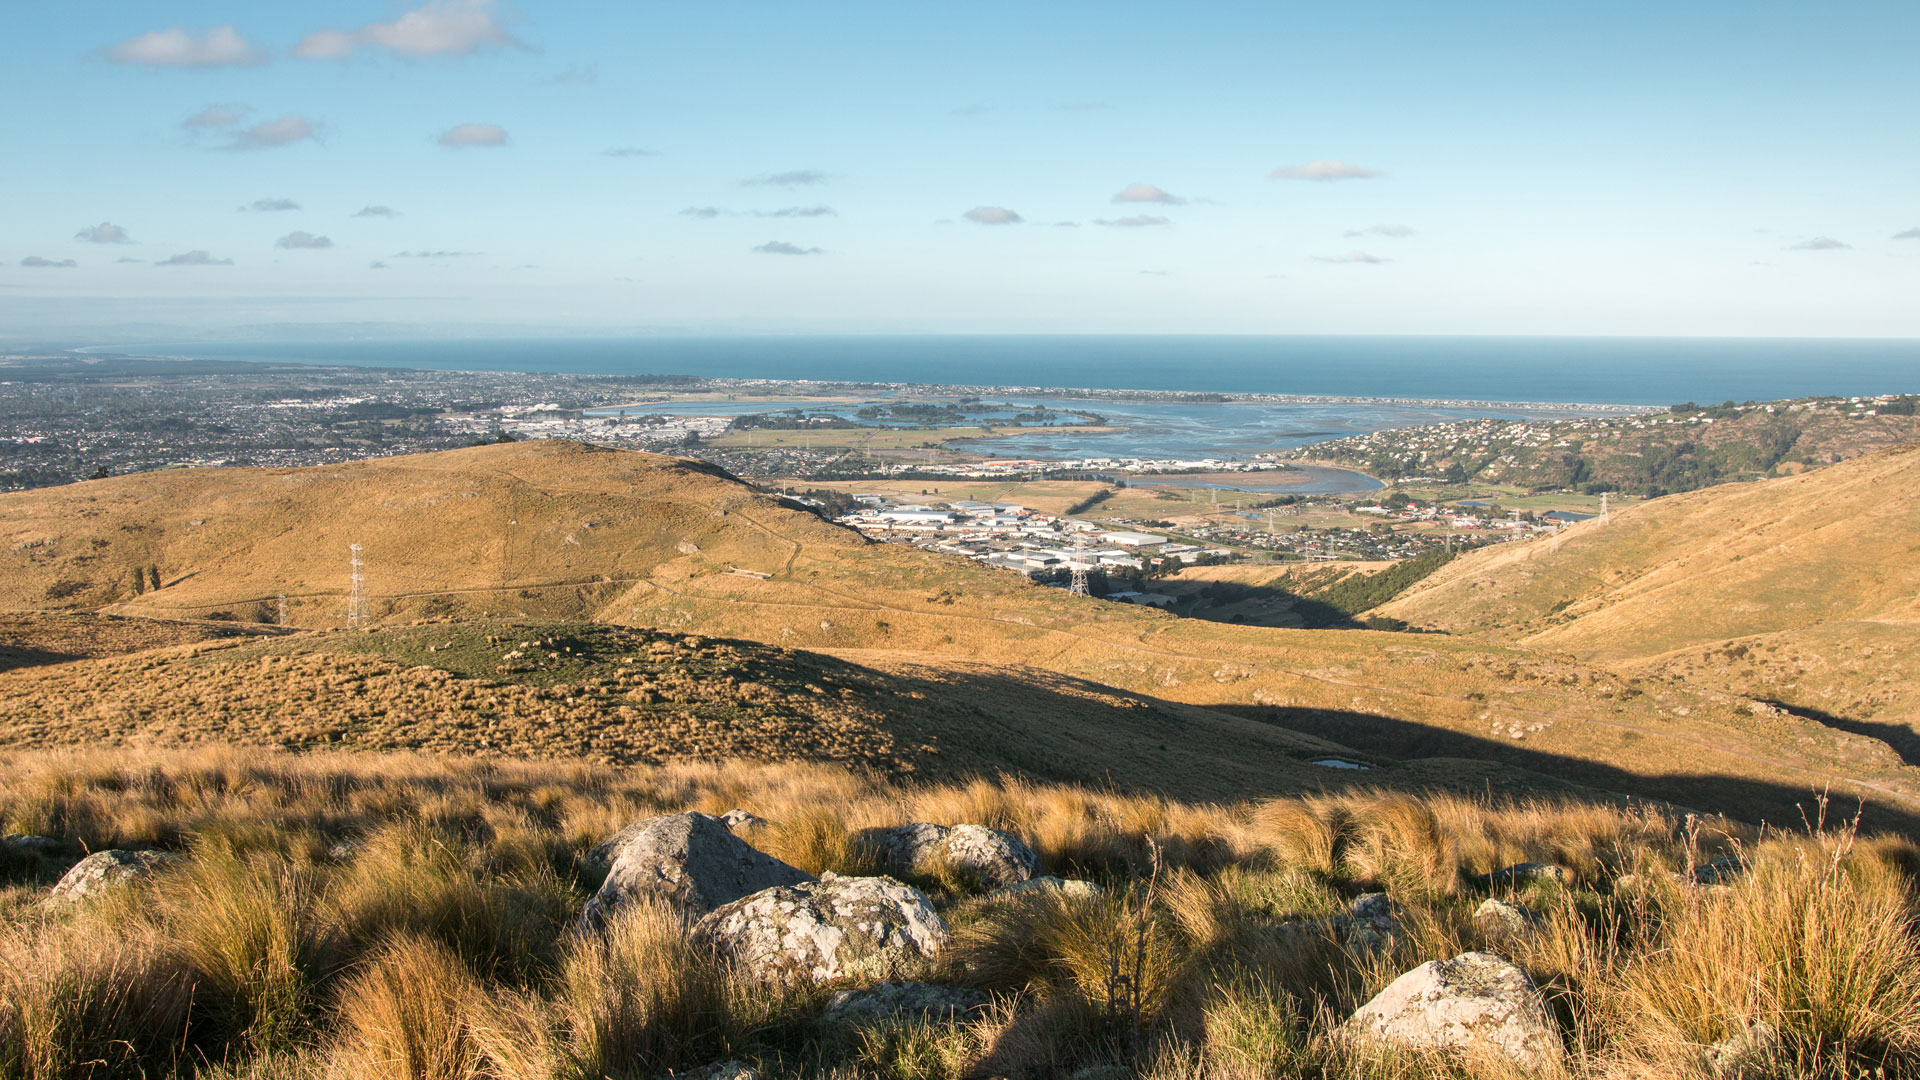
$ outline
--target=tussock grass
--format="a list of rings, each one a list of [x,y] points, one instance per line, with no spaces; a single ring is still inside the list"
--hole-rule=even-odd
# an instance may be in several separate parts
[[[0,889],[0,1079],[144,1076],[553,1080],[655,1077],[736,1056],[780,1077],[1054,1077],[1098,1065],[1157,1080],[1498,1076],[1495,1066],[1358,1048],[1335,1035],[1337,1023],[1395,977],[1421,962],[1484,947],[1511,957],[1541,985],[1566,1037],[1572,1078],[1705,1078],[1708,1046],[1760,1023],[1779,1037],[1753,1051],[1754,1076],[1920,1075],[1920,849],[1907,840],[1815,826],[1792,836],[1635,808],[1363,792],[1215,806],[1009,779],[909,786],[821,765],[714,763],[632,768],[383,755],[255,755],[209,750],[128,756],[1,754],[0,822],[87,848],[164,845],[186,856],[150,880],[81,905],[49,907],[39,899],[64,860],[10,865]],[[865,872],[859,830],[917,820],[985,823],[1026,837],[1051,873],[1095,879],[1102,895],[981,895],[957,877],[937,894],[954,936],[926,976],[988,990],[994,1005],[961,1023],[911,1021],[847,1028],[821,1022],[828,988],[766,988],[691,946],[679,914],[648,904],[627,905],[606,935],[577,938],[570,924],[597,878],[584,853],[622,825],[658,812],[740,806],[768,819],[752,842],[811,871]],[[1542,916],[1536,932],[1495,941],[1470,916],[1486,894],[1471,877],[1519,860],[1562,863],[1574,880],[1496,887]],[[1383,888],[1404,909],[1391,940],[1360,945],[1342,938],[1337,919],[1359,892]],[[1739,854],[1749,869],[1720,886],[1684,886],[1675,876],[1722,854]]]

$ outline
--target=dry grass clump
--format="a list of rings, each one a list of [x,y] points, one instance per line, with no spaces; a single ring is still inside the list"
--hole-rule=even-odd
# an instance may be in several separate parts
[[[1707,1077],[1710,1044],[1747,1032],[1776,1032],[1745,1051],[1754,1076],[1920,1075],[1920,849],[1903,839],[1815,827],[1792,837],[1639,809],[1362,793],[1237,805],[1203,805],[1004,779],[908,787],[825,766],[714,763],[632,768],[391,756],[253,756],[206,750],[125,759],[21,753],[1,755],[0,827],[61,837],[70,857],[101,846],[170,846],[186,857],[148,881],[79,905],[48,907],[40,899],[62,861],[8,864],[0,891],[0,1080],[176,1075],[222,1080],[345,1077],[646,1080],[730,1057],[758,1062],[766,1075],[830,1078],[1058,1077],[1096,1065],[1158,1080],[1493,1076],[1484,1065],[1356,1048],[1335,1034],[1339,1020],[1411,966],[1471,949],[1501,951],[1533,975],[1563,1028],[1574,1080]],[[953,940],[926,976],[988,990],[994,1004],[960,1023],[915,1020],[845,1027],[820,1020],[829,988],[767,988],[692,946],[680,914],[645,903],[627,905],[605,935],[576,937],[571,924],[597,878],[582,856],[618,827],[654,813],[738,806],[767,818],[751,842],[810,871],[864,872],[860,830],[916,820],[989,823],[1029,839],[1049,873],[1092,878],[1101,894],[981,895],[957,877],[939,895]],[[1492,887],[1541,916],[1532,932],[1504,936],[1471,918],[1489,888],[1474,877],[1513,861],[1558,862],[1571,879]],[[1403,909],[1389,937],[1358,938],[1340,921],[1357,893],[1383,888]],[[1716,855],[1737,855],[1747,867],[1721,884],[1689,885],[1683,875]]]

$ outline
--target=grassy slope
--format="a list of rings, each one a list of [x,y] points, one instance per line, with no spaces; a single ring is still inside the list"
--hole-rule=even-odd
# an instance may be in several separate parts
[[[0,497],[0,607],[93,606],[168,615],[261,611],[285,590],[293,622],[336,625],[344,603],[346,543],[365,545],[375,615],[385,619],[495,615],[580,618],[753,640],[881,663],[1015,665],[1307,732],[1388,757],[1471,757],[1495,760],[1583,783],[1795,820],[1794,800],[1824,783],[1911,814],[1920,784],[1890,749],[1873,739],[1750,709],[1747,701],[1655,678],[1632,682],[1600,667],[1485,642],[1433,636],[1227,627],[1073,597],[968,562],[895,546],[878,546],[685,462],[543,442],[299,470],[209,470],[153,474]],[[141,563],[159,562],[167,587],[135,598],[125,584]],[[772,575],[765,580],[727,573],[736,565]]]

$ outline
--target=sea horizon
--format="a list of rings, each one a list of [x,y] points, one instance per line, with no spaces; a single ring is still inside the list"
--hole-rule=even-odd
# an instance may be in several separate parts
[[[449,371],[525,372],[625,376],[664,375],[737,379],[1316,397],[1320,398],[1651,406],[1823,396],[1863,396],[1920,391],[1920,341],[1905,339],[1526,337],[1303,335],[881,335],[877,334],[236,341],[98,345],[84,351],[113,354]]]

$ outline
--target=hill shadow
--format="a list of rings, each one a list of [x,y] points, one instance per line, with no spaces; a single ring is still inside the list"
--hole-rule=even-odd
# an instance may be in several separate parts
[[[1885,744],[1907,765],[1920,766],[1920,734],[1904,725],[1849,719],[1809,707],[1775,700],[1757,699],[1802,719],[1840,731],[1872,739]]]
[[[83,658],[79,655],[35,648],[7,645],[0,645],[0,672],[66,662]]]
[[[1687,809],[1724,814],[1738,820],[1797,830],[1816,816],[1818,789],[1725,775],[1679,773],[1639,774],[1601,763],[1408,721],[1374,715],[1290,707],[1225,705],[1216,709],[1350,746],[1360,752],[1400,760],[1427,757],[1458,757],[1491,761],[1600,790],[1662,801]],[[1898,832],[1920,838],[1920,807],[1882,795],[1861,803],[1862,828]],[[1842,804],[1836,809],[1850,817],[1850,808]]]

